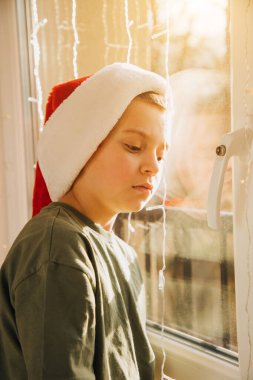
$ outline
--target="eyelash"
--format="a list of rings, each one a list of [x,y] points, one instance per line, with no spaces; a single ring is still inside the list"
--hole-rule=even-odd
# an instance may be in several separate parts
[[[128,144],[125,144],[125,145],[131,152],[135,153],[140,151],[142,149],[140,147]]]
[[[130,150],[133,153],[138,153],[141,149],[141,147],[129,144],[125,144],[125,145],[129,151]],[[165,156],[160,156],[158,157],[157,158],[158,162],[159,162],[163,161],[164,157]]]

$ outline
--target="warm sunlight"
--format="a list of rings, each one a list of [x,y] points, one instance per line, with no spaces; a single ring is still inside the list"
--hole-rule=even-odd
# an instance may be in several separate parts
[[[226,11],[228,4],[227,0],[178,0],[177,2],[170,0],[168,0],[168,14],[170,19],[177,20],[176,25],[173,25],[178,35],[186,34],[190,27],[195,35],[199,35],[211,37],[217,37],[226,25]],[[163,12],[161,12],[160,17],[161,17],[160,22],[167,15]],[[165,4],[166,1],[160,0],[160,4]],[[164,10],[164,5],[160,7]]]

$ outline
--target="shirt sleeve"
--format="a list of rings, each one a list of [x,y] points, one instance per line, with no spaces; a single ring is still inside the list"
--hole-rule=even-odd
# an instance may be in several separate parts
[[[95,342],[95,300],[94,291],[87,275],[80,270],[52,262],[45,264],[34,274],[25,279],[17,288],[15,292],[15,309],[18,334],[27,370],[29,380],[50,379],[77,379],[94,380],[93,362]]]

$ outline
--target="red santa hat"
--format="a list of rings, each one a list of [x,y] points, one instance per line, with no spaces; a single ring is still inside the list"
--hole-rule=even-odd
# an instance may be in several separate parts
[[[139,94],[150,91],[163,95],[166,95],[166,80],[157,74],[127,63],[114,63],[103,68],[92,76],[77,79],[55,86],[49,96],[46,109],[45,127],[38,143],[38,156],[33,197],[33,215],[37,214],[41,208],[47,205],[52,201],[56,201],[67,192],[86,163],[120,118],[132,100]]]

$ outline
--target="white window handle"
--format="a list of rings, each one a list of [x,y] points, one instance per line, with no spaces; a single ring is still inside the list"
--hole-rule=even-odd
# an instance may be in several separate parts
[[[224,177],[227,166],[229,159],[233,156],[237,156],[241,159],[246,159],[249,154],[252,140],[253,138],[253,131],[248,128],[243,128],[236,131],[226,134],[222,137],[220,145],[216,148],[216,152],[217,156],[215,161],[210,183],[208,197],[207,214],[207,218],[208,226],[213,229],[218,229],[220,220],[220,206],[222,190],[224,181]]]

